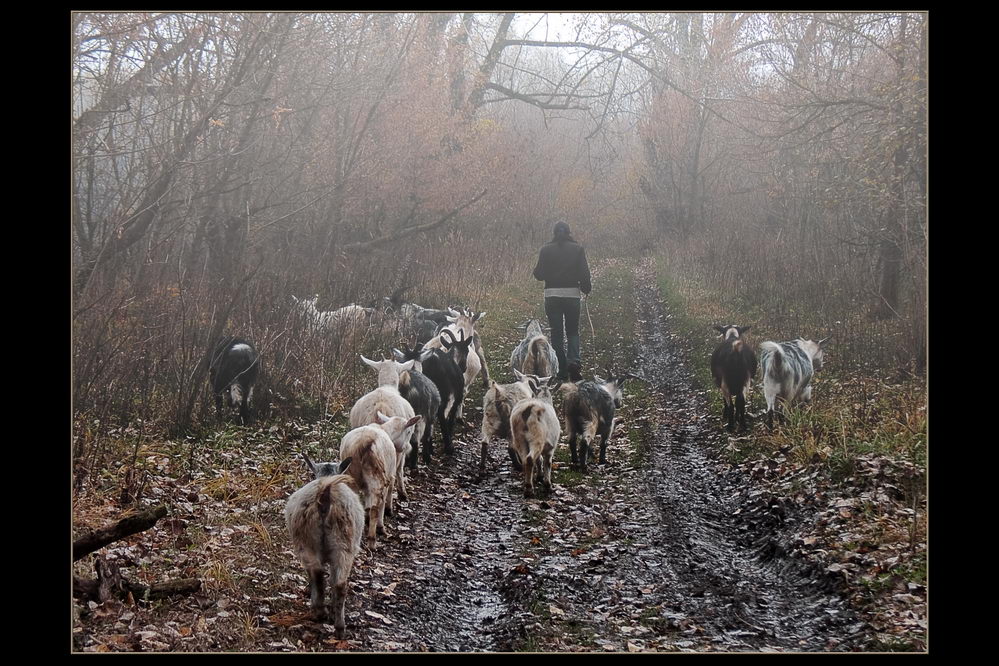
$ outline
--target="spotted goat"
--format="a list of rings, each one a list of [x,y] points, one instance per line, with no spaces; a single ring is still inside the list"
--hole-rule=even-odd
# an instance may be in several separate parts
[[[614,372],[607,370],[607,380],[595,375],[593,381],[569,382],[561,384],[558,389],[564,396],[562,405],[567,430],[572,466],[586,472],[588,456],[595,448],[596,436],[600,437],[599,465],[607,464],[606,454],[608,441],[613,432],[616,410],[621,408],[623,401],[623,387],[626,381],[637,377],[631,374],[616,376]],[[577,440],[579,444],[579,451],[577,456]]]
[[[250,418],[250,407],[253,397],[253,389],[259,375],[260,363],[258,352],[249,341],[238,337],[229,336],[222,339],[216,346],[211,357],[209,369],[209,377],[218,417],[221,421],[224,415],[223,401],[228,408],[238,407],[242,425],[248,425]]]
[[[544,334],[541,324],[538,320],[533,319],[517,328],[525,328],[524,337],[513,350],[510,362],[511,368],[524,374],[540,376],[556,376],[559,372],[559,365],[556,353],[548,338]]]
[[[759,347],[764,395],[767,405],[766,423],[772,428],[776,401],[790,405],[800,401],[808,403],[811,399],[811,381],[815,372],[821,370],[823,362],[823,351],[822,346],[831,338],[827,337],[817,341],[800,338],[792,341],[779,343],[771,341],[762,342]]]

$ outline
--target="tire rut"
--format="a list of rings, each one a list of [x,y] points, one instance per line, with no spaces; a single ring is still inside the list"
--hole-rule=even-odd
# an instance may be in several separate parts
[[[719,425],[708,419],[705,395],[694,389],[677,337],[669,333],[669,313],[659,293],[654,267],[648,259],[636,269],[636,304],[640,317],[637,353],[661,405],[663,417],[650,451],[652,464],[646,473],[646,488],[658,508],[667,537],[664,542],[676,581],[674,604],[703,628],[713,641],[763,651],[854,649],[864,629],[823,573],[802,561],[784,556],[782,527],[791,523],[788,506],[751,485],[743,473],[723,471],[713,453],[722,442]]]
[[[495,449],[488,473],[478,475],[478,446],[471,427],[466,425],[453,457],[435,456],[431,467],[421,465],[420,472],[407,482],[409,499],[393,524],[395,529],[387,544],[376,552],[367,570],[376,573],[390,571],[398,582],[391,595],[380,597],[360,612],[372,611],[389,619],[380,623],[369,618],[358,618],[365,626],[359,648],[372,650],[472,652],[509,650],[516,631],[511,622],[515,617],[503,593],[503,582],[518,542],[522,509],[519,502],[511,501],[509,472],[496,462],[499,455]]]

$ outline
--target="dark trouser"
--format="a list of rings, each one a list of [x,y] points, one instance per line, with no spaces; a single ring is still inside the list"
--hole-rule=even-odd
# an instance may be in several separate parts
[[[580,350],[579,322],[580,312],[580,299],[572,297],[545,297],[545,310],[551,329],[551,342],[559,362],[559,376],[563,378],[567,377],[569,362],[581,363]],[[565,349],[566,337],[568,342],[568,354]]]

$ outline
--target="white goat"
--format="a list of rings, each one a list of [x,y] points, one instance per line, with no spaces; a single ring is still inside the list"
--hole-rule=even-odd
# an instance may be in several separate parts
[[[414,362],[398,363],[390,359],[378,362],[368,359],[362,355],[362,361],[378,371],[378,387],[358,399],[350,410],[349,419],[351,429],[378,423],[378,412],[390,417],[399,416],[408,420],[414,417],[415,413],[409,402],[401,396],[398,389],[400,372],[412,369]],[[397,445],[396,452],[398,457],[405,458],[411,449],[410,440],[413,434],[413,424],[405,429],[401,448]],[[407,499],[404,474],[395,475],[400,499]]]
[[[335,629],[338,638],[343,638],[345,633],[344,607],[348,588],[347,583],[352,566],[359,551],[364,524],[364,510],[358,495],[358,488],[353,478],[343,472],[350,468],[350,458],[338,463],[325,463],[315,464],[304,454],[305,461],[316,478],[291,495],[285,505],[285,519],[294,550],[305,568],[309,578],[311,608],[315,619],[322,620],[326,618],[325,597],[325,569],[329,564]]]
[[[340,458],[353,460],[347,472],[357,483],[364,497],[364,506],[368,515],[368,540],[370,549],[376,546],[377,533],[388,535],[383,524],[386,509],[391,516],[394,508],[392,498],[397,474],[403,474],[402,465],[405,460],[404,455],[399,455],[398,450],[407,443],[403,440],[406,430],[422,419],[419,415],[408,420],[404,417],[388,417],[378,411],[377,424],[358,427],[347,433],[340,441]]]
[[[830,339],[827,337],[816,342],[800,338],[793,341],[778,343],[771,341],[764,341],[759,345],[764,394],[767,405],[767,425],[772,427],[775,403],[778,399],[789,404],[799,401],[809,402],[811,398],[811,382],[814,372],[821,369],[823,360],[822,345]]]
[[[353,336],[367,329],[370,323],[374,309],[360,306],[352,303],[332,311],[321,311],[317,309],[318,294],[309,299],[302,299],[292,296],[294,302],[308,323],[312,333],[326,333],[335,332],[344,336]]]
[[[510,456],[515,465],[522,468],[524,479],[524,497],[533,497],[535,473],[540,474],[542,485],[550,492],[552,487],[551,480],[552,461],[561,433],[560,424],[552,404],[552,398],[548,387],[546,383],[538,388],[533,398],[521,401],[514,407],[510,420],[510,427],[512,439],[509,449]]]

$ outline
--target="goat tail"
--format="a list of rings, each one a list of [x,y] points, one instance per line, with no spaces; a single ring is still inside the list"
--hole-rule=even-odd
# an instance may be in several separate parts
[[[577,394],[579,390],[579,385],[572,381],[567,381],[559,384],[556,390],[562,393],[567,397],[571,395]]]
[[[532,405],[527,407],[521,412],[522,426],[523,431],[526,433],[530,430],[530,422],[534,406]]]
[[[554,357],[554,350],[545,336],[538,336],[531,341],[529,347],[528,355],[530,362],[530,368],[525,370],[525,374],[535,374],[541,376],[549,373],[551,363],[549,359]]]
[[[771,341],[765,341],[760,344],[761,354],[764,361],[765,371],[769,370],[773,376],[778,377],[782,376],[785,370],[784,365],[783,352],[779,344]]]
[[[329,514],[331,503],[332,483],[324,483],[317,496],[318,521],[320,532],[320,561],[325,564],[329,560],[328,531],[327,518]]]
[[[541,362],[541,338],[539,337],[531,341],[529,345],[528,356],[530,363],[530,372],[527,374],[535,374],[540,366]]]

